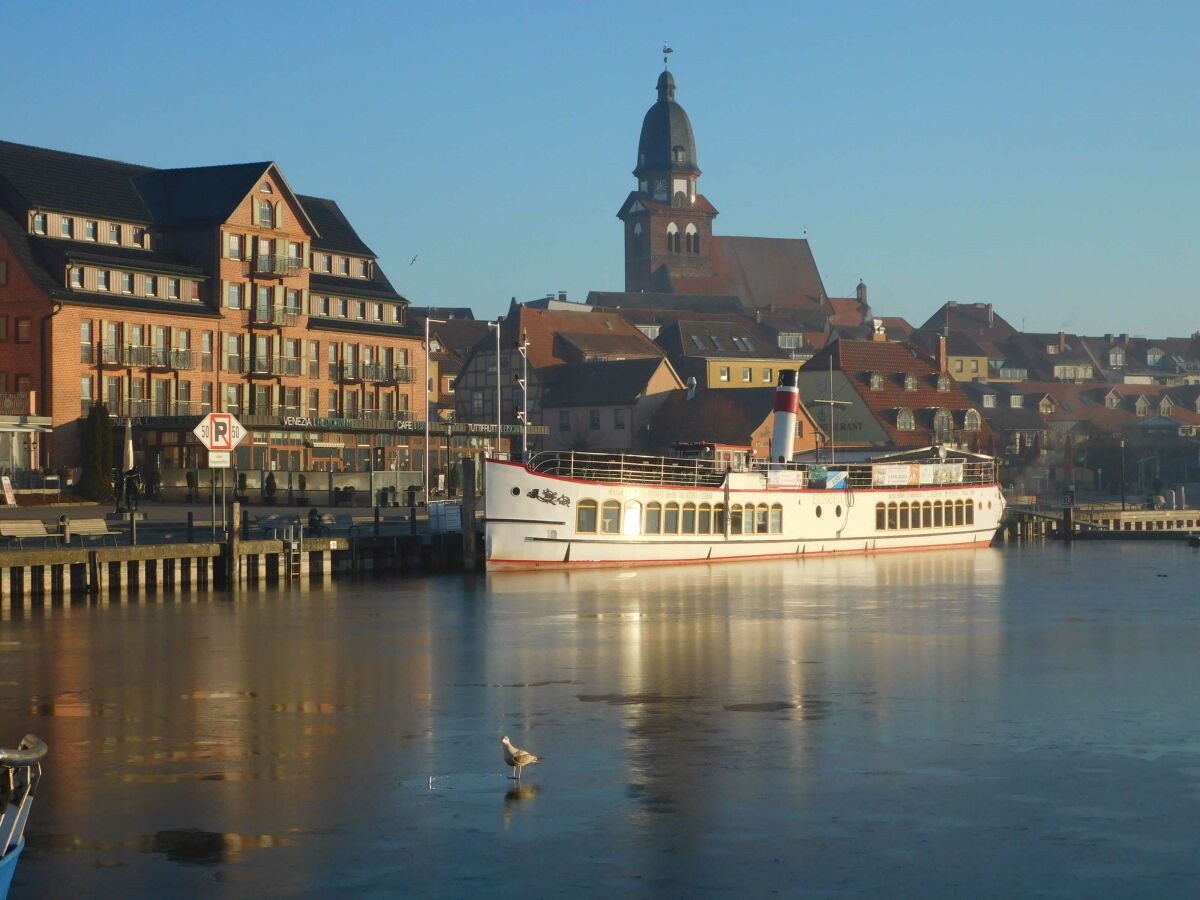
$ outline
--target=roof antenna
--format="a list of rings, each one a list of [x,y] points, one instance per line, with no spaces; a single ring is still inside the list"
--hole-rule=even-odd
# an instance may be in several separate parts
[[[674,53],[673,49],[669,47],[668,42],[664,41],[664,45],[662,51],[664,55],[663,57],[664,61],[664,70],[668,69],[669,54]]]

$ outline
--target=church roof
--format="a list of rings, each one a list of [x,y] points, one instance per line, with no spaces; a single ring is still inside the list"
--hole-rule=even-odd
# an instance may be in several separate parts
[[[638,162],[633,174],[638,177],[645,173],[670,172],[699,175],[696,159],[695,142],[690,121],[685,111],[674,99],[675,85],[673,77],[669,71],[663,71],[657,82],[658,100],[647,112],[644,119],[639,140]]]
[[[746,307],[752,309],[784,309],[792,307],[809,307],[822,304],[827,296],[807,239],[714,236],[712,240],[712,261],[714,269],[730,289],[722,292],[738,295]]]

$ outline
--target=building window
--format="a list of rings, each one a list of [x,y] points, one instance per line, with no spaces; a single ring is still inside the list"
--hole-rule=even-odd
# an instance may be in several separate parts
[[[285,295],[286,305],[289,310],[296,313],[300,313],[300,291],[293,289],[288,289]]]
[[[29,343],[31,340],[32,326],[32,322],[30,318],[22,317],[15,318],[15,341],[18,343]]]
[[[370,260],[360,260],[359,271],[360,276],[366,278],[370,276]]]
[[[239,283],[229,283],[227,289],[226,306],[235,309],[240,309],[242,305],[242,293],[243,285]]]
[[[121,241],[121,229],[119,224],[110,223],[108,227],[108,243],[119,244]]]
[[[374,319],[377,321],[384,321],[384,309],[382,304],[374,304]]]
[[[589,412],[589,430],[596,431],[600,430],[600,414],[598,409],[591,409]]]
[[[347,256],[340,259],[340,269],[342,275],[350,275],[350,260]]]
[[[963,359],[957,358],[954,362],[954,371],[960,373],[964,371]]]
[[[934,430],[936,439],[940,441],[947,440],[951,436],[952,428],[952,417],[949,411],[945,409],[940,409],[935,412],[934,419]]]
[[[993,394],[985,394],[982,399],[984,408],[994,408],[996,405],[996,396]]]
[[[914,430],[914,417],[912,411],[907,409],[899,409],[897,412],[897,429],[903,431],[910,431]]]
[[[973,409],[969,409],[965,412],[964,419],[964,430],[971,432],[979,431],[981,425],[979,413]]]
[[[341,298],[338,302],[338,314],[344,318],[348,318],[350,309],[349,302],[346,298]]]
[[[915,375],[911,373],[906,373],[904,376],[904,389],[907,391],[915,391],[917,388],[917,379]]]
[[[106,270],[102,270],[97,273],[97,289],[100,291],[110,291],[110,272]]]
[[[124,293],[133,293],[134,287],[134,276],[130,273],[121,273],[121,291]]]
[[[88,220],[85,224],[85,235],[88,240],[95,241],[98,239],[98,224],[96,221]]]
[[[70,217],[62,217],[60,221],[60,231],[62,237],[70,238],[74,238],[74,220]]]
[[[9,320],[7,316],[0,316],[0,342],[8,340],[8,322]]]
[[[762,379],[763,383],[770,384],[773,380],[773,368],[765,368],[763,371],[763,375]]]
[[[72,288],[83,288],[83,267],[71,267],[70,272],[70,283]]]
[[[322,266],[323,272],[332,273],[333,260],[332,255],[328,254],[323,254]]]
[[[168,285],[168,297],[171,299],[179,299],[181,283],[179,279],[169,279],[167,283]]]
[[[156,276],[145,276],[145,292],[146,296],[155,297],[157,296],[158,288],[158,280]]]
[[[47,224],[47,215],[39,213],[33,216],[33,233],[42,235],[46,234]]]
[[[939,373],[937,381],[937,390],[941,392],[948,391],[950,386],[950,377],[945,373]]]
[[[730,367],[726,366],[719,367],[719,380],[722,382],[728,382],[730,379]]]
[[[748,367],[742,367],[742,381],[745,383],[750,383],[752,380],[752,369]]]
[[[261,200],[259,206],[259,226],[266,228],[274,228],[274,208],[272,204],[269,200]]]
[[[15,388],[17,393],[26,393],[30,391],[32,383],[30,375],[24,374],[17,374],[15,378]]]
[[[617,407],[613,412],[613,426],[615,430],[624,430],[626,427],[626,410]]]
[[[243,236],[238,234],[229,234],[227,237],[227,256],[232,259],[242,259],[244,242]]]
[[[971,368],[970,366],[971,373],[975,374],[979,374],[979,360],[973,359],[971,362]]]

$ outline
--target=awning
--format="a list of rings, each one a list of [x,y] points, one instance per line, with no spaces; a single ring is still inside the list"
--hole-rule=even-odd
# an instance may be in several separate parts
[[[38,425],[7,423],[0,423],[0,432],[45,433],[50,433],[52,428]]]

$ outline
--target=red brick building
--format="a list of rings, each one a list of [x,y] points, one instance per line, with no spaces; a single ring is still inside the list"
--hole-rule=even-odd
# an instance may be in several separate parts
[[[78,466],[80,421],[94,403],[104,403],[113,415],[132,423],[142,465],[153,470],[204,466],[204,450],[190,434],[199,417],[211,411],[235,412],[250,434],[236,452],[236,466],[244,470],[420,472],[424,424],[418,395],[423,362],[422,336],[406,324],[407,301],[391,286],[376,258],[333,200],[295,194],[275,164],[268,162],[166,170],[0,142],[0,392],[35,390],[53,424],[43,444],[43,466]]]

